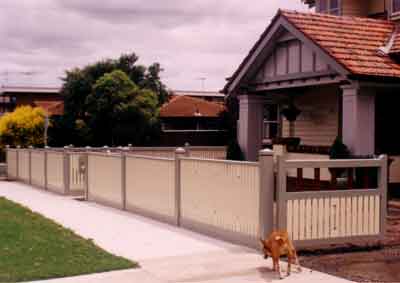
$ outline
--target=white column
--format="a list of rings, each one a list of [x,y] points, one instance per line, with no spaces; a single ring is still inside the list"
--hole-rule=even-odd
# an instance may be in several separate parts
[[[263,112],[265,99],[261,96],[255,95],[240,95],[239,98],[239,103],[240,107],[239,116],[238,139],[239,144],[245,156],[248,161],[256,161],[258,158],[258,153],[262,146],[262,133],[264,114]]]
[[[342,127],[343,141],[349,148],[353,154],[360,155],[367,155],[375,153],[375,93],[369,89],[361,88],[358,86],[343,86],[343,112]]]

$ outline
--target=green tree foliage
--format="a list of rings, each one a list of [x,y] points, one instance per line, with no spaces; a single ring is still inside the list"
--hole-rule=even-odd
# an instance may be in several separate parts
[[[86,97],[91,94],[93,85],[97,82],[97,80],[107,73],[110,73],[116,70],[121,70],[129,77],[132,82],[140,88],[146,88],[154,92],[158,99],[159,105],[161,105],[168,100],[168,92],[165,86],[160,79],[160,74],[162,70],[160,64],[155,63],[146,68],[145,66],[137,64],[138,58],[134,53],[129,54],[123,54],[117,59],[108,59],[100,61],[94,64],[89,65],[83,68],[76,68],[66,72],[66,77],[63,79],[64,83],[61,92],[65,99],[65,112],[78,119],[80,118],[84,118],[86,111]]]
[[[44,143],[44,135],[45,113],[42,108],[33,108],[30,106],[23,106],[17,108],[14,112],[8,113],[0,118],[0,142],[2,146],[6,145],[15,146],[21,146],[25,147],[30,146],[42,146]]]
[[[153,136],[153,130],[158,120],[158,102],[157,95],[151,90],[139,88],[136,84],[132,82],[129,78],[123,71],[118,70],[104,75],[96,82],[90,95],[88,95],[86,101],[87,109],[88,125],[92,132],[93,136],[93,144],[103,145],[104,144],[123,144],[127,142],[138,144],[142,143]]]

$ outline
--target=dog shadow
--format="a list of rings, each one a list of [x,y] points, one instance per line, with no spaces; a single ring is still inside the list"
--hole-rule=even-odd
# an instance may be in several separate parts
[[[259,267],[258,266],[257,271],[262,279],[266,281],[264,282],[271,282],[271,280],[275,280],[280,279],[279,274],[271,268],[267,267]]]
[[[272,268],[263,266],[264,267],[260,267],[256,268],[257,271],[262,279],[266,281],[264,282],[271,282],[271,280],[281,280],[280,276],[279,276],[278,272],[274,271]],[[286,268],[282,268],[281,266],[282,270],[283,275],[284,273],[284,278],[288,277],[286,274]],[[301,273],[303,271],[299,271],[295,269],[291,271],[295,274],[297,273]]]

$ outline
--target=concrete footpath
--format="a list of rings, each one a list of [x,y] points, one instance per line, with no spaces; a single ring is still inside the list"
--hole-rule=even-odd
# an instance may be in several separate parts
[[[289,282],[303,283],[314,282],[349,282],[349,281],[318,272],[305,269],[301,273],[293,272],[293,276],[280,280],[271,270],[272,264],[270,260],[265,261],[258,252],[244,247],[234,245],[182,229],[154,221],[137,215],[91,203],[74,200],[69,198],[38,190],[26,185],[13,182],[0,182],[0,195],[26,206],[72,230],[83,237],[93,239],[95,243],[104,249],[114,254],[139,262],[142,267],[138,269],[113,272],[68,278],[49,280],[39,282],[60,283],[126,283],[130,282],[139,283],[196,282],[200,283]],[[286,270],[286,264],[282,263],[283,269]]]

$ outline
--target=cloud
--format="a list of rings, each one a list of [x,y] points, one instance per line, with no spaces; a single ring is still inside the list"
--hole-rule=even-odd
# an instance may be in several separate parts
[[[147,0],[84,0],[1,0],[0,5],[0,28],[2,63],[0,75],[5,69],[9,70],[8,79],[19,84],[26,82],[26,78],[18,75],[18,71],[37,70],[41,75],[31,78],[28,82],[48,85],[61,83],[58,79],[66,69],[85,65],[107,57],[118,57],[121,53],[136,52],[142,64],[150,64],[154,62],[160,62],[165,70],[162,77],[169,88],[182,89],[199,89],[201,84],[198,78],[207,77],[206,88],[217,90],[223,87],[225,77],[230,76],[266,27],[278,8],[305,9],[300,0],[253,0],[250,4],[241,0]]]

